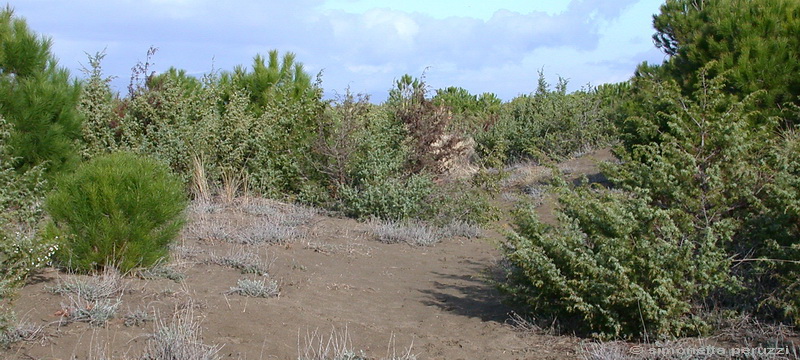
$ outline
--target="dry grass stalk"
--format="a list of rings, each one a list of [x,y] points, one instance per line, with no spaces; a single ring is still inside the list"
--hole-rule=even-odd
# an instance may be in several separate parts
[[[196,200],[206,203],[210,201],[211,197],[207,177],[205,170],[205,161],[201,155],[194,154],[192,157],[193,168],[192,185],[192,189]]]

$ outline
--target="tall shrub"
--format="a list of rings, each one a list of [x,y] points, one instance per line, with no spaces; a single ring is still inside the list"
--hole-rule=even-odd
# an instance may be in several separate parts
[[[89,68],[83,70],[87,77],[82,88],[78,110],[85,119],[82,128],[82,145],[81,154],[85,160],[100,154],[112,152],[119,148],[120,116],[115,110],[115,99],[110,87],[111,78],[103,75],[101,63],[106,54],[99,53],[88,57]]]

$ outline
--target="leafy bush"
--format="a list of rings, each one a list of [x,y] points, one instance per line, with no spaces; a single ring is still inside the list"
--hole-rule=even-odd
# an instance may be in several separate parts
[[[88,159],[97,155],[112,152],[119,148],[118,137],[119,125],[121,118],[115,110],[115,100],[110,87],[111,77],[105,77],[102,72],[101,61],[105,57],[105,53],[97,53],[96,55],[87,57],[90,68],[84,69],[84,73],[88,78],[84,83],[81,94],[78,110],[85,119],[82,129],[82,146],[81,153],[84,158]]]
[[[368,182],[360,187],[343,187],[338,190],[341,197],[341,206],[346,215],[361,218],[372,216],[376,216],[383,219],[400,220],[416,218],[426,218],[430,217],[434,209],[428,201],[429,197],[435,190],[434,183],[429,175],[413,175],[408,178],[400,178],[392,177],[379,182]]]
[[[81,166],[75,173],[64,177],[56,190],[47,197],[46,208],[52,219],[47,231],[50,236],[62,236],[63,244],[56,256],[61,264],[73,270],[90,271],[106,266],[114,266],[125,272],[137,267],[148,267],[168,256],[168,246],[175,238],[183,225],[183,213],[187,203],[180,181],[163,164],[129,153],[121,152],[97,157]]]

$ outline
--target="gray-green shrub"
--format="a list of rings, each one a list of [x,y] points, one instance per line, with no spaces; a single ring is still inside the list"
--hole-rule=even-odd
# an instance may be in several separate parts
[[[127,152],[121,152],[99,156],[82,165],[74,174],[67,175],[60,181],[56,190],[48,196],[46,206],[52,220],[48,228],[48,236],[61,236],[61,247],[56,255],[61,265],[73,270],[86,272],[107,266],[113,266],[124,272],[139,267],[146,267],[157,263],[168,256],[168,247],[178,234],[183,224],[187,200],[180,180],[162,163]]]
[[[540,162],[559,161],[612,142],[614,138],[614,127],[602,104],[602,98],[595,89],[590,88],[570,93],[566,92],[567,81],[562,78],[553,91],[540,72],[539,85],[535,93],[528,95],[522,95],[503,105],[498,120],[485,131],[476,132],[475,137],[481,157],[500,152],[507,162],[528,159],[532,159]]]

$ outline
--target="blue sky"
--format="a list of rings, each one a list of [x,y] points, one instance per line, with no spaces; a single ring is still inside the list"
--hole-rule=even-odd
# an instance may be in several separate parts
[[[73,0],[24,0],[10,3],[17,15],[25,18],[34,31],[53,38],[53,50],[61,64],[81,76],[80,70],[87,61],[86,53],[107,52],[103,66],[107,75],[116,76],[113,87],[124,92],[130,77],[130,68],[143,58],[151,45],[160,49],[153,59],[153,70],[162,71],[172,66],[200,75],[214,69],[227,71],[240,64],[249,65],[256,54],[265,54],[272,49],[294,52],[312,75],[322,71],[323,86],[329,96],[349,86],[353,92],[370,93],[376,102],[385,98],[395,79],[407,73],[416,76],[424,75],[433,89],[451,86],[464,87],[473,93],[492,92],[507,100],[535,89],[538,71],[542,68],[551,84],[560,76],[569,79],[571,91],[588,84],[624,81],[631,76],[637,64],[646,61],[659,63],[665,58],[652,44],[652,18],[663,1],[651,0],[562,0],[544,1],[494,0],[408,0],[404,1],[372,0]]]

